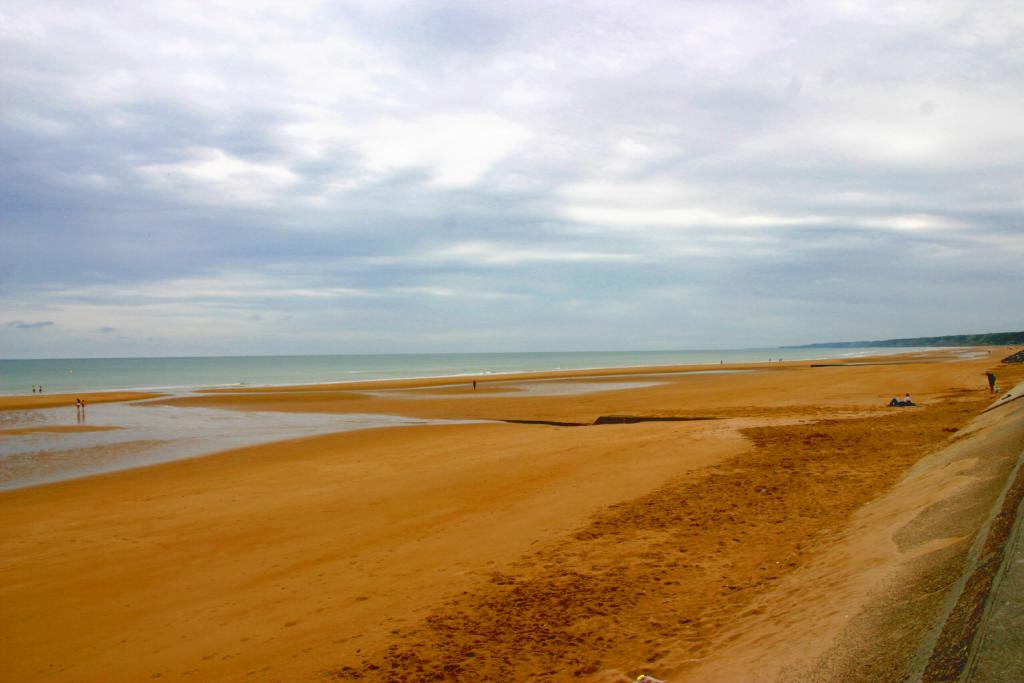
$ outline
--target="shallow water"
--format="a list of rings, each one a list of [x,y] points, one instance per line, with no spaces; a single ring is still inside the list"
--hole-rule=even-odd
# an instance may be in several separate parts
[[[520,381],[487,381],[485,385],[481,385],[479,394],[468,391],[464,393],[449,393],[445,390],[455,386],[467,387],[468,383],[375,391],[361,391],[357,393],[387,398],[407,398],[426,399],[443,398],[447,399],[474,398],[487,395],[491,392],[511,398],[526,396],[563,396],[651,387],[666,383],[663,378],[690,375],[727,374],[743,374],[757,371],[751,370],[717,369],[661,373],[639,373],[619,376],[630,378],[620,380],[601,375],[575,377],[571,379],[535,379]],[[653,378],[637,382],[636,378]]]
[[[185,459],[245,446],[313,435],[389,426],[465,423],[470,421],[442,421],[383,415],[355,414],[314,414],[271,412],[249,412],[162,405],[147,405],[147,401],[89,405],[80,423],[74,406],[20,411],[0,411],[0,429],[83,425],[121,427],[106,431],[17,434],[0,434],[0,491],[162,462]]]
[[[451,385],[440,387],[429,387],[375,391],[361,391],[357,393],[385,398],[418,399],[470,399],[486,396],[491,392],[497,395],[512,398],[526,396],[561,396],[649,387],[663,383],[654,381],[588,382],[557,380],[533,380],[526,382],[488,382],[485,387],[481,387],[480,393],[467,392],[454,394],[445,392]]]

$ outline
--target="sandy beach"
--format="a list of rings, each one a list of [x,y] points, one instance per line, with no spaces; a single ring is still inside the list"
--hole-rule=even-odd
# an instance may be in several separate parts
[[[200,457],[0,493],[0,679],[7,681],[301,681],[549,680],[630,681],[642,672],[669,681],[896,680],[919,664],[920,648],[990,506],[1024,446],[1017,396],[989,396],[983,373],[993,368],[1008,391],[1024,379],[1024,366],[998,364],[1008,350],[943,351],[833,363],[807,362],[577,372],[474,378],[220,391],[156,402],[181,407],[304,413],[366,413],[482,422],[363,430],[274,442]],[[910,392],[917,407],[888,408],[889,398]],[[33,407],[11,398],[0,409]]]

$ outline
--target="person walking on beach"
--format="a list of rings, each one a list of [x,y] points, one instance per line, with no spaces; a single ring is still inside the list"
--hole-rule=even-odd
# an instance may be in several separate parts
[[[996,376],[991,372],[986,372],[985,374],[987,378],[990,394],[994,394],[995,392]]]

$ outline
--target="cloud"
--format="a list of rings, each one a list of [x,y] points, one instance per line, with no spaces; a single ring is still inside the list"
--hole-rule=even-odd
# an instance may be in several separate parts
[[[529,129],[486,112],[467,112],[463,113],[436,115],[412,121],[387,120],[376,123],[361,134],[357,145],[371,171],[385,172],[403,169],[428,168],[433,182],[440,187],[463,187],[475,183],[491,168],[526,142],[530,136]]]
[[[54,326],[55,324],[53,321],[25,322],[18,320],[7,322],[7,327],[22,330],[32,330],[45,328]]]
[[[218,149],[199,149],[191,152],[191,159],[175,163],[142,165],[137,170],[150,184],[160,189],[184,193],[208,202],[265,202],[299,182],[299,177],[285,166],[269,163],[259,163],[233,157]]]
[[[1024,141],[1018,119],[1024,105],[1017,38],[1024,30],[1024,12],[1012,4],[846,2],[789,4],[546,2],[523,8],[487,1],[463,7],[443,0],[334,3],[153,3],[121,7],[44,0],[7,3],[1,10],[0,113],[0,274],[0,318],[18,322],[45,317],[62,335],[17,335],[17,325],[0,326],[4,353],[65,355],[89,351],[99,329],[116,328],[119,338],[104,337],[102,353],[233,352],[233,345],[270,350],[445,350],[463,335],[466,344],[626,348],[654,339],[667,346],[743,343],[755,332],[764,341],[822,339],[821,319],[843,309],[830,333],[885,337],[948,333],[953,299],[980,330],[1024,325],[1009,293],[1021,289]],[[899,298],[883,290],[896,277]]]
[[[415,259],[436,263],[450,262],[472,267],[504,266],[509,267],[533,263],[556,264],[610,262],[625,262],[638,260],[635,254],[617,252],[581,251],[560,246],[556,248],[526,248],[513,244],[505,244],[480,241],[453,244],[427,253]]]

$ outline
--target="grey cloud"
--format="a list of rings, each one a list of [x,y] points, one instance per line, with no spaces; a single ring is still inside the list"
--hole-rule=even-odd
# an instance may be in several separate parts
[[[683,345],[736,344],[754,336],[764,342],[944,333],[954,299],[978,329],[1009,329],[1024,323],[1004,293],[1021,287],[1024,147],[1012,112],[1022,86],[1014,40],[1024,21],[1014,8],[930,3],[891,13],[887,7],[665,3],[636,7],[598,2],[537,4],[526,11],[496,3],[417,2],[414,6],[297,6],[293,16],[266,16],[242,7],[109,10],[69,2],[9,4],[0,14],[16,28],[22,19],[48,29],[5,33],[0,126],[0,315],[17,322],[34,313],[71,332],[68,352],[85,349],[98,327],[141,339],[158,329],[145,351],[190,349],[174,332],[182,318],[211,322],[192,334],[218,335],[212,317],[259,323],[268,338],[315,331],[324,351],[333,325],[356,352],[362,338],[398,351],[461,334],[484,345],[515,338],[535,348],[635,346],[641,333]],[[670,197],[575,197],[565,190],[588,182],[611,188],[678,188]],[[163,300],[180,283],[203,279],[234,290],[259,280],[261,291],[225,298],[199,286]],[[501,123],[478,134],[423,124],[437,117]],[[361,298],[284,297],[281,292],[347,290],[373,293]],[[507,124],[529,136],[477,156]],[[195,344],[228,349],[253,327]],[[456,187],[439,182],[443,170],[465,182]],[[844,309],[827,330],[818,322]]]
[[[20,320],[16,320],[7,323],[7,327],[22,330],[32,330],[45,328],[54,326],[56,324],[52,321],[24,322]]]

